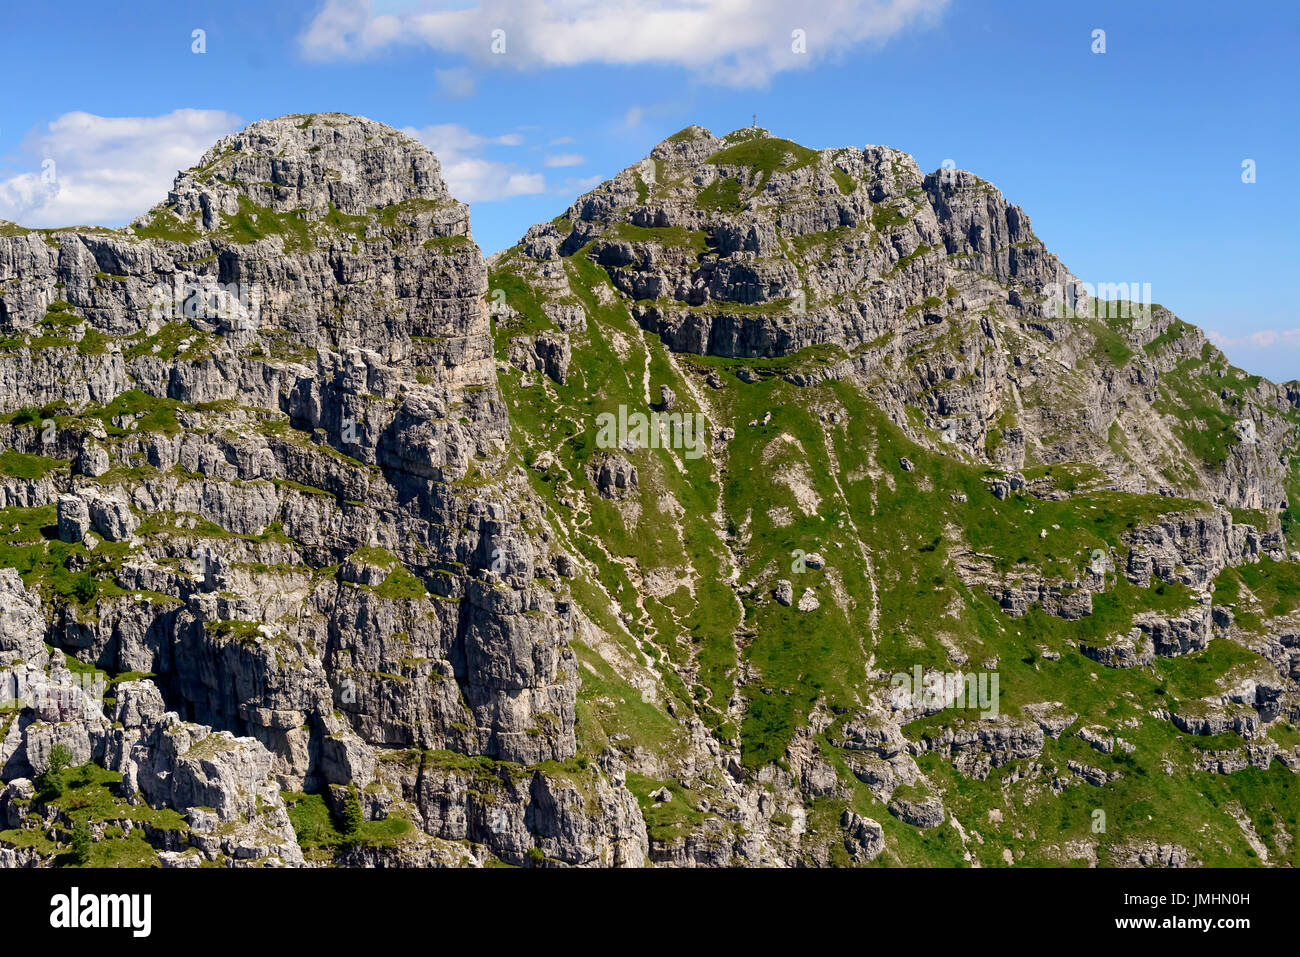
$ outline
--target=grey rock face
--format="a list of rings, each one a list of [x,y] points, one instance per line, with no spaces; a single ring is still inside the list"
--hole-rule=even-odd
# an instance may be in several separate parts
[[[383,777],[417,809],[423,830],[436,838],[484,845],[500,859],[518,865],[539,857],[552,864],[568,866],[640,866],[646,862],[647,839],[642,815],[632,795],[594,766],[574,771],[526,770],[513,765],[481,761],[424,759],[412,754],[413,763],[386,762]]]
[[[1103,769],[1072,760],[1066,762],[1067,769],[1076,775],[1091,786],[1099,788],[1116,779],[1120,776],[1120,772],[1108,772]]]
[[[11,568],[0,569],[0,666],[7,665],[19,660],[42,665],[46,658],[44,643],[47,626],[38,598],[27,591],[17,571]],[[0,699],[8,698],[0,688]]]
[[[1062,732],[1077,720],[1078,715],[1067,711],[1060,702],[1042,702],[1024,706],[1022,710],[1028,714],[1042,729],[1044,733],[1054,738],[1059,738]]]
[[[73,464],[74,471],[79,474],[94,478],[102,475],[110,469],[110,462],[107,450],[91,438],[87,438],[83,443]]]
[[[1170,617],[1147,613],[1136,617],[1135,622],[1145,634],[1150,635],[1156,654],[1168,657],[1188,654],[1208,647],[1211,636],[1211,608],[1208,602],[1182,616]]]
[[[1017,722],[1004,715],[993,721],[984,721],[961,730],[945,728],[941,734],[923,739],[928,749],[948,752],[956,757],[966,754],[985,754],[994,768],[1015,759],[1033,757],[1042,751],[1045,731],[1036,724]]]
[[[841,824],[845,832],[845,846],[854,861],[864,863],[874,860],[884,848],[884,840],[883,829],[878,822],[860,816],[853,812],[846,810],[842,817]]]
[[[44,664],[44,640],[112,673],[138,670],[156,679],[117,691],[120,729],[90,718],[59,725],[15,720],[0,751],[7,775],[42,762],[55,741],[116,770],[153,805],[209,808],[226,824],[261,807],[272,844],[203,838],[204,856],[301,861],[278,790],[373,783],[381,751],[396,748],[441,749],[529,764],[573,757],[577,677],[566,598],[535,581],[534,539],[520,527],[532,494],[504,474],[508,420],[496,386],[484,261],[470,234],[467,208],[447,194],[436,158],[411,138],[371,120],[318,113],[262,121],[224,139],[177,179],[167,199],[126,230],[0,236],[1,327],[19,338],[64,315],[106,343],[101,353],[50,340],[0,353],[0,404],[6,412],[63,401],[83,413],[53,438],[74,472],[23,491],[25,508],[57,504],[57,535],[128,594],[98,597],[92,614],[38,602],[9,571],[0,577],[0,660]],[[518,800],[538,807],[537,845],[573,863],[636,863],[644,857],[644,828],[635,799],[618,784],[602,792],[625,824],[592,819],[571,850],[568,820],[585,806],[562,787],[541,784]],[[532,366],[562,383],[570,357],[562,334],[529,343]],[[635,489],[636,473],[612,470],[610,491]],[[130,548],[98,560],[97,540]]]
[[[920,800],[896,799],[889,804],[889,812],[904,822],[920,828],[933,828],[942,825],[945,819],[945,811],[939,798],[931,796]]]
[[[1110,643],[1105,645],[1080,644],[1080,651],[1088,657],[1108,667],[1121,668],[1145,667],[1154,661],[1154,647],[1150,638],[1143,634],[1140,628],[1136,628],[1127,635],[1114,637]]]
[[[60,540],[71,543],[80,542],[91,526],[89,507],[84,499],[76,495],[65,495],[58,498],[58,532]]]
[[[1189,857],[1187,849],[1177,844],[1159,844],[1155,842],[1142,842],[1133,844],[1125,844],[1115,849],[1112,853],[1114,865],[1122,867],[1147,867],[1181,868],[1189,866]]]
[[[1257,560],[1260,555],[1268,555],[1276,559],[1283,558],[1281,536],[1277,531],[1260,531],[1253,526],[1234,523],[1231,514],[1222,508],[1210,514],[1169,515],[1161,522],[1138,529],[1131,536],[1131,548],[1125,573],[1129,580],[1144,587],[1150,585],[1153,578],[1203,589],[1225,567]]]
[[[533,337],[519,337],[512,340],[509,353],[510,361],[521,369],[541,371],[559,384],[565,384],[570,360],[570,349],[568,337],[563,333],[557,334],[544,334]]]
[[[637,469],[621,455],[611,452],[602,452],[594,455],[588,467],[591,478],[598,492],[604,497],[610,499],[618,499],[626,497],[629,493],[637,488],[638,478]]]
[[[137,527],[138,523],[124,494],[119,493],[93,495],[88,502],[90,527],[108,541],[118,542],[128,540]]]

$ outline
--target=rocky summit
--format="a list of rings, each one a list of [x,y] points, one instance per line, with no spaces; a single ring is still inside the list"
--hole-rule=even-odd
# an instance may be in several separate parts
[[[157,206],[124,229],[0,227],[0,866],[666,866],[977,865],[1209,866],[1294,864],[1300,842],[1300,531],[1288,506],[1299,493],[1300,383],[1276,385],[1234,367],[1198,330],[1147,298],[1087,287],[1042,245],[1024,212],[968,171],[921,172],[910,155],[880,145],[815,151],[751,127],[720,137],[690,126],[486,262],[433,154],[391,127],[343,114],[305,114],[258,122],[216,143]]]

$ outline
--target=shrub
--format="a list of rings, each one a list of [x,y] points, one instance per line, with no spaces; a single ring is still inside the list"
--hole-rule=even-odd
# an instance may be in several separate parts
[[[74,863],[80,866],[84,866],[90,863],[92,848],[92,840],[90,826],[88,820],[83,819],[75,824],[72,832],[71,845],[71,854]]]
[[[360,831],[363,820],[362,810],[357,792],[354,786],[349,786],[349,793],[344,803],[340,817],[340,831],[345,835],[351,836],[355,835]]]
[[[59,797],[62,793],[62,774],[71,764],[73,756],[69,748],[61,743],[56,743],[51,750],[47,767],[37,778],[38,797],[45,802]]]
[[[98,591],[98,584],[90,573],[83,571],[73,576],[71,587],[72,594],[80,604],[86,604],[94,599]]]

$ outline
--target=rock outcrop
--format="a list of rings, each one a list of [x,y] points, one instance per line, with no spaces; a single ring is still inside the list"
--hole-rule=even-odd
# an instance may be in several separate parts
[[[166,200],[126,230],[8,234],[0,239],[1,323],[12,344],[0,351],[0,407],[7,413],[61,402],[77,414],[12,431],[24,453],[74,461],[20,503],[56,511],[56,537],[68,550],[41,559],[30,594],[10,571],[1,581],[0,655],[23,661],[25,682],[41,684],[45,641],[110,676],[137,671],[150,677],[116,686],[119,729],[111,716],[50,728],[23,710],[5,738],[5,774],[37,772],[55,742],[122,775],[120,793],[180,811],[209,807],[221,825],[263,806],[280,844],[257,856],[302,861],[277,790],[370,785],[386,749],[442,749],[527,765],[573,758],[576,676],[567,601],[537,580],[533,538],[521,528],[531,502],[527,489],[505,478],[508,418],[496,387],[484,260],[471,237],[467,208],[448,194],[436,158],[411,138],[371,120],[315,113],[259,122],[220,141],[176,181]],[[518,862],[533,845],[572,863],[636,863],[636,837],[640,811],[626,789],[603,784],[625,822],[613,838],[593,823],[580,853],[546,847],[545,827],[567,833],[568,793],[539,771],[536,786],[513,797],[550,808],[552,824],[520,832]],[[542,336],[530,349],[538,368],[562,381],[568,359],[565,341]],[[223,839],[202,849],[234,861],[249,855]]]

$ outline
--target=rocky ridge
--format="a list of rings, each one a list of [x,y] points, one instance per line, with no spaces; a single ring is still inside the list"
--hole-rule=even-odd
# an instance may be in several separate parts
[[[882,146],[815,151],[751,128],[720,137],[690,126],[486,263],[433,155],[395,129],[335,113],[262,120],[218,143],[127,230],[31,230],[0,223],[0,502],[6,567],[0,581],[0,865],[37,866],[64,860],[73,828],[88,820],[103,860],[167,865],[666,866],[1063,863],[1156,866],[1239,863],[1247,846],[1239,820],[1186,798],[1208,788],[1244,812],[1282,860],[1299,845],[1283,793],[1300,761],[1296,567],[1289,506],[1300,389],[1245,375],[1166,309],[1114,320],[1033,234],[1027,215],[970,172],[921,173],[910,156]],[[621,410],[663,423],[605,442],[597,414]],[[1172,821],[1139,816],[1153,799],[1182,810]]]

